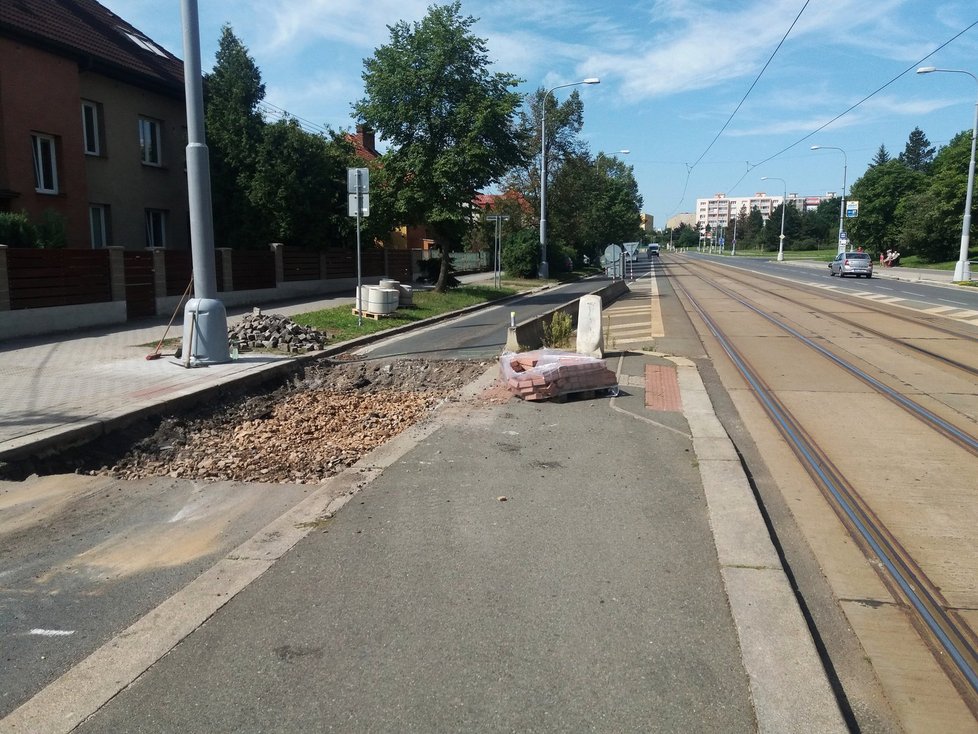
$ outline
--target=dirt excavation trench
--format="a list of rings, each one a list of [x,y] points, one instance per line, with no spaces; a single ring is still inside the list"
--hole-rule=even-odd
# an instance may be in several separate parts
[[[286,384],[267,392],[204,406],[192,414],[166,416],[125,434],[110,436],[98,442],[22,468],[21,475],[74,472],[128,479],[166,476],[183,479],[307,483],[318,483],[355,463],[368,452],[429,415],[442,402],[455,399],[460,389],[484,373],[491,365],[484,361],[407,359],[366,361],[319,361],[308,364]]]

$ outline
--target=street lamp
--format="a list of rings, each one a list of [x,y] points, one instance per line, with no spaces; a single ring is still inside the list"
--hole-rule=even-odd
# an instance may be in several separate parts
[[[542,99],[541,108],[541,193],[540,204],[540,235],[541,261],[538,276],[543,279],[549,278],[549,266],[547,260],[547,235],[546,202],[547,171],[546,158],[546,100],[557,89],[586,84],[600,84],[600,78],[588,78],[577,82],[555,86],[547,91]]]
[[[978,101],[976,101],[975,119],[972,133],[970,162],[964,215],[963,220],[959,259],[955,266],[953,279],[957,282],[967,281],[971,279],[969,258],[971,220],[972,198],[974,185],[976,141],[978,137]],[[964,70],[948,69],[941,69],[934,67],[921,67],[917,69],[917,74],[923,74],[936,72],[959,73],[969,75],[978,82],[978,77],[972,73]]]
[[[842,198],[840,210],[840,218],[837,253],[845,252],[846,242],[846,234],[844,228],[845,202],[846,194],[847,158],[846,151],[841,148],[833,146],[828,146],[812,145],[810,150],[829,149],[833,149],[842,152],[844,159],[844,173]]]
[[[783,245],[785,236],[784,234],[785,212],[787,204],[787,194],[786,181],[782,178],[777,177],[763,176],[761,180],[778,180],[782,182],[784,186],[784,192],[782,204],[782,208],[781,227],[779,239],[779,248],[777,258],[779,262],[784,260],[783,249]]]

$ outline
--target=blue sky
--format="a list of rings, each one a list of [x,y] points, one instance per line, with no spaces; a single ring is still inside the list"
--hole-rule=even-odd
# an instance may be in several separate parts
[[[631,150],[620,158],[633,167],[645,204],[659,228],[672,213],[694,210],[695,199],[723,192],[730,196],[783,192],[781,181],[761,181],[762,175],[784,178],[789,192],[815,196],[842,190],[843,155],[835,150],[810,151],[813,144],[844,148],[848,163],[848,185],[861,175],[881,143],[896,157],[916,125],[938,146],[973,124],[978,83],[963,74],[915,74],[918,64],[978,72],[978,24],[931,56],[927,56],[978,20],[975,0],[770,0],[607,0],[601,4],[583,0],[502,0],[480,3],[463,0],[462,12],[478,19],[473,32],[486,40],[495,68],[525,80],[519,91],[526,92],[597,76],[601,84],[579,87],[586,115],[583,133],[593,153]],[[389,40],[388,24],[421,20],[431,3],[423,0],[202,0],[199,8],[203,67],[211,69],[222,24],[229,23],[257,63],[267,88],[266,102],[310,123],[352,130],[351,104],[362,95],[362,61]],[[180,1],[101,0],[105,5],[182,59]],[[815,131],[908,69],[894,83],[823,129]],[[761,73],[758,81],[722,134],[717,135]],[[562,100],[570,89],[555,92]]]

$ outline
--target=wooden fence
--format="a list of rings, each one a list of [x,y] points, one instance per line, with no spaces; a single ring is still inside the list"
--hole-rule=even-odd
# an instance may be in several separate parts
[[[95,303],[112,300],[109,253],[105,251],[63,250],[51,250],[27,248],[7,248],[6,255],[10,310]]]
[[[16,248],[0,245],[0,311],[101,303],[126,300],[129,319],[156,314],[155,299],[183,295],[192,278],[192,259],[190,251],[132,250],[116,247],[93,250]],[[244,251],[218,250],[215,265],[218,292],[274,289],[287,282],[348,279],[356,277],[355,251],[337,248],[315,251],[305,251],[276,245],[270,250]],[[402,250],[390,251],[371,249],[361,253],[361,274],[365,277],[385,276],[411,283],[411,252]]]

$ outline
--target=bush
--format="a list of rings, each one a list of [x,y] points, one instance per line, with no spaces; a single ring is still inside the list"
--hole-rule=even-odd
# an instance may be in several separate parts
[[[572,319],[570,315],[563,311],[558,311],[554,313],[550,322],[543,325],[544,336],[543,337],[544,346],[551,348],[564,348],[569,347],[573,333]]]
[[[37,239],[36,246],[43,248],[66,248],[67,240],[65,221],[64,217],[58,213],[50,209],[46,209],[43,213],[41,223],[36,227],[37,235]]]
[[[539,243],[538,234],[533,229],[522,229],[503,243],[501,260],[503,269],[510,277],[521,278],[531,278],[537,275],[539,263],[538,255],[539,251]]]
[[[25,213],[0,212],[0,243],[13,247],[33,247],[37,245],[37,233],[35,228],[28,219]]]

